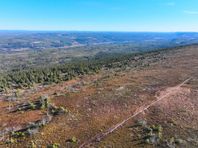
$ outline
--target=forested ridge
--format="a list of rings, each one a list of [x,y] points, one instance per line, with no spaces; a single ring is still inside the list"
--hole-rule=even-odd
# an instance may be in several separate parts
[[[134,60],[134,56],[142,55],[142,58],[146,57],[150,53],[154,54],[168,50],[178,49],[181,46],[173,48],[156,50],[154,51],[136,53],[126,54],[111,54],[101,53],[96,55],[95,57],[87,58],[87,60],[83,59],[72,61],[70,63],[66,63],[61,65],[56,65],[46,66],[44,65],[39,67],[35,67],[23,69],[14,69],[8,72],[6,72],[0,75],[0,92],[2,92],[6,90],[6,89],[15,88],[27,88],[32,86],[35,84],[42,84],[44,85],[54,83],[58,83],[62,81],[65,81],[70,80],[75,77],[78,76],[87,74],[96,73],[102,68],[108,68],[125,66],[127,65],[129,61]]]

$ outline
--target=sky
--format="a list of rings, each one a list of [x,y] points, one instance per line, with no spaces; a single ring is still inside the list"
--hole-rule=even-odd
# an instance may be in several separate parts
[[[138,31],[161,32],[174,32],[183,31],[198,32],[198,0],[0,0],[0,30],[48,30],[83,31]]]

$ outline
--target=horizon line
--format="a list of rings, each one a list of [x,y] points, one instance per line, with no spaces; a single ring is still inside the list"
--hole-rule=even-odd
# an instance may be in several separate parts
[[[186,30],[182,31],[127,31],[117,30],[119,31],[115,30],[100,30],[102,31],[98,30],[53,30],[55,29],[47,30],[42,30],[38,29],[40,30],[32,29],[0,29],[0,32],[7,31],[26,32],[113,32],[111,33],[115,32],[116,34],[116,32],[120,33],[118,32],[123,33],[121,32],[126,33],[198,33],[198,31],[184,31]]]

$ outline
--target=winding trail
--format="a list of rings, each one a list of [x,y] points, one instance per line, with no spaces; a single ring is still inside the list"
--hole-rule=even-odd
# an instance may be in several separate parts
[[[166,94],[162,95],[158,97],[157,98],[156,96],[157,100],[153,101],[149,104],[146,106],[142,106],[137,109],[134,113],[135,114],[133,114],[121,122],[108,129],[106,132],[102,133],[100,133],[94,136],[94,137],[87,141],[83,143],[79,146],[79,148],[83,148],[87,147],[96,142],[100,142],[103,139],[108,135],[112,133],[116,130],[122,126],[127,122],[138,115],[139,114],[150,108],[150,107],[154,105],[160,101],[173,94],[177,92],[178,92],[179,88],[181,87],[190,80],[193,78],[191,77],[187,79],[178,85],[167,90]]]

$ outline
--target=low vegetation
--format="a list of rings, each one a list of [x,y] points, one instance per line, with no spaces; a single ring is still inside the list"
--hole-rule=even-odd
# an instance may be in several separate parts
[[[193,83],[193,88],[197,88],[196,78],[197,74],[196,68],[197,64],[197,45],[192,46],[171,48],[154,51],[137,53],[113,53],[115,54],[100,52],[93,57],[79,58],[72,61],[60,64],[52,64],[34,67],[19,67],[5,72],[0,77],[1,100],[0,101],[2,127],[0,127],[0,147],[30,147],[34,148],[39,147],[59,148],[64,147],[78,147],[84,143],[88,143],[94,137],[117,125],[121,121],[137,111],[146,105],[156,100],[155,95],[166,93],[162,91],[172,86],[176,86],[185,79],[191,76],[193,77],[192,82],[185,84],[185,88],[182,87],[180,91],[185,90],[183,95],[178,93],[174,96],[170,95],[169,98],[162,100],[157,104],[145,110],[144,114],[140,114],[113,132],[103,138],[99,138],[89,145],[96,147],[178,147],[188,145],[196,144],[197,129],[196,122],[196,102],[197,91],[190,88]],[[138,120],[135,126],[129,129],[127,125],[133,125],[136,118],[144,120]],[[173,100],[177,102],[176,106],[172,106]],[[186,101],[191,101],[187,104],[181,104]],[[181,109],[176,109],[180,105]],[[182,109],[186,111],[180,113]],[[189,108],[189,114],[186,113]]]

